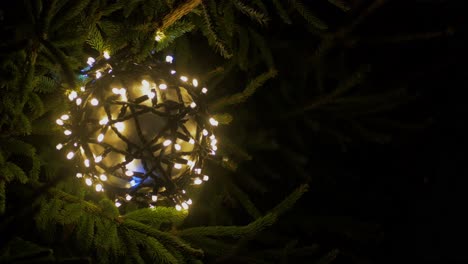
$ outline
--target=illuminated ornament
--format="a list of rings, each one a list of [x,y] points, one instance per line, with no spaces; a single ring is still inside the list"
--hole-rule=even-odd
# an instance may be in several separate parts
[[[185,191],[190,185],[199,185],[208,180],[208,176],[201,174],[206,161],[217,148],[213,129],[218,125],[218,121],[209,115],[204,100],[207,89],[197,88],[202,82],[194,78],[190,82],[187,76],[179,75],[171,69],[174,58],[168,55],[164,61],[138,64],[120,62],[113,65],[113,61],[108,52],[104,52],[103,57],[104,63],[89,59],[89,63],[96,66],[88,70],[90,79],[85,85],[67,93],[71,102],[70,111],[62,115],[56,121],[63,129],[67,141],[56,146],[57,149],[65,149],[66,157],[76,163],[77,177],[98,192],[105,191],[112,195],[117,207],[129,202],[152,207],[157,204],[174,205],[177,210],[187,210],[192,203]]]

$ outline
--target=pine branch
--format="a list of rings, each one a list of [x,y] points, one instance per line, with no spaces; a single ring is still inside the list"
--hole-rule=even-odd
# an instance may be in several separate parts
[[[260,87],[268,80],[275,77],[278,71],[275,70],[271,70],[267,72],[260,75],[250,82],[247,86],[242,92],[229,96],[219,99],[209,106],[211,110],[218,110],[222,108],[230,105],[242,103],[255,93],[256,90]]]
[[[190,12],[199,5],[202,1],[203,0],[187,0],[187,1],[183,3],[174,9],[168,14],[164,17],[157,28],[160,31],[164,31],[178,20]]]

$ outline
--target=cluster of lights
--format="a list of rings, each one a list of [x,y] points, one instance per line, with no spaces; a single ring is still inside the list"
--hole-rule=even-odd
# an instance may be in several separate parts
[[[205,159],[216,154],[217,140],[212,129],[218,125],[218,121],[206,113],[205,107],[200,107],[203,103],[203,96],[208,91],[206,87],[198,88],[200,82],[195,78],[190,79],[184,75],[177,76],[176,71],[167,67],[158,67],[159,71],[152,71],[151,67],[141,67],[141,80],[120,81],[120,85],[112,85],[111,88],[103,87],[114,81],[123,70],[113,69],[110,63],[98,69],[91,68],[97,60],[91,57],[86,61],[94,73],[95,78],[84,86],[68,92],[68,98],[71,103],[71,110],[56,120],[56,124],[62,127],[66,140],[56,146],[57,150],[64,150],[67,160],[78,159],[82,161],[76,163],[79,171],[76,175],[97,192],[102,192],[106,189],[111,189],[116,194],[115,203],[117,207],[130,201],[145,202],[150,208],[162,200],[173,204],[177,210],[188,209],[192,202],[185,192],[186,185],[199,185],[209,180],[209,176],[202,174]],[[172,64],[175,59],[171,56],[165,56],[166,65]],[[110,60],[110,53],[106,50],[103,55],[103,59]],[[154,132],[154,126],[161,128]]]

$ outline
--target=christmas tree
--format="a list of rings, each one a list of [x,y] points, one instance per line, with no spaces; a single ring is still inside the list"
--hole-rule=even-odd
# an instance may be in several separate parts
[[[411,184],[400,186],[395,182],[432,181],[428,178],[404,178],[411,173],[418,176],[421,165],[410,166],[411,156],[425,152],[424,139],[433,138],[443,112],[433,108],[435,88],[449,78],[460,78],[454,67],[459,60],[462,15],[458,3],[439,1],[394,2],[382,0],[364,1],[326,0],[315,1],[289,0],[256,1],[172,0],[155,1],[135,0],[25,0],[0,3],[0,90],[0,263],[383,263],[398,260],[408,252],[410,243],[399,253],[387,253],[393,248],[397,235],[411,229],[411,225],[399,225],[405,217],[399,197],[409,197]],[[415,249],[419,259],[428,253]],[[414,21],[416,12],[421,19]]]

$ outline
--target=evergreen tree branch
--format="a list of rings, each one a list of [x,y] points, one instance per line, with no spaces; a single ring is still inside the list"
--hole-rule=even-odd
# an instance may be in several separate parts
[[[188,0],[183,3],[174,9],[168,14],[164,17],[157,28],[160,31],[164,31],[178,20],[190,12],[199,5],[202,1],[203,0]]]

